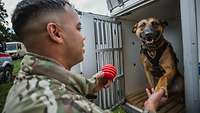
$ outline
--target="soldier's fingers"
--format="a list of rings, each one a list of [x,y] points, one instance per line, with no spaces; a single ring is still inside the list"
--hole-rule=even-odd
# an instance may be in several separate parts
[[[108,80],[105,86],[103,87],[106,88],[107,88],[111,86],[112,82],[111,80]]]
[[[98,79],[103,77],[103,72],[99,71],[101,72],[98,72],[96,75],[97,80]]]
[[[148,88],[146,88],[146,92],[149,98],[151,95],[151,93]]]
[[[155,91],[155,89],[153,88],[151,88],[151,92],[154,93]]]

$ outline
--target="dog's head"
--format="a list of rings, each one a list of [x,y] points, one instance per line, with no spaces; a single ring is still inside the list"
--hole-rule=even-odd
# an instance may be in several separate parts
[[[134,25],[133,30],[132,32],[136,34],[139,39],[146,45],[151,45],[157,42],[161,37],[164,30],[165,26],[167,26],[168,23],[166,21],[162,21],[155,18],[150,18],[146,19],[143,19]]]

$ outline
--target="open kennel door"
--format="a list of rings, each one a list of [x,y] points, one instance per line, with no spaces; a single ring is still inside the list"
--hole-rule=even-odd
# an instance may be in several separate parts
[[[96,18],[94,18],[95,42],[97,65],[97,70],[101,70],[101,67],[106,64],[112,64],[117,68],[117,72],[118,74],[113,84],[110,88],[104,89],[98,93],[98,105],[104,109],[112,108],[118,105],[124,101],[124,84],[123,65],[122,45],[121,26],[120,22]]]
[[[123,61],[122,44],[122,40],[121,23],[116,21],[114,19],[107,16],[98,15],[90,13],[86,13],[82,12],[80,15],[81,20],[82,32],[85,36],[86,37],[85,44],[85,57],[82,63],[81,64],[81,71],[83,75],[90,75],[95,73],[101,70],[101,67],[106,64],[112,64],[116,67],[117,71],[117,76],[113,83],[113,85],[109,88],[104,88],[102,91],[98,92],[98,95],[96,101],[95,99],[96,104],[100,106],[103,109],[109,109],[113,108],[123,102],[124,102],[125,95],[124,76]],[[89,78],[91,76],[85,76]]]

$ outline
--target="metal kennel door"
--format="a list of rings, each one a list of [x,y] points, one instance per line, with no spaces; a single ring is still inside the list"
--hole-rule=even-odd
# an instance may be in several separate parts
[[[125,97],[125,90],[123,63],[122,44],[122,40],[121,23],[119,22],[103,19],[94,18],[94,25],[95,41],[95,45],[97,64],[96,63],[97,69],[97,71],[100,71],[102,66],[106,64],[113,64],[117,69],[117,77],[114,81],[113,85],[109,88],[101,90],[103,91],[98,92],[98,96],[97,103],[100,107],[104,109],[108,109],[113,108],[123,102]]]

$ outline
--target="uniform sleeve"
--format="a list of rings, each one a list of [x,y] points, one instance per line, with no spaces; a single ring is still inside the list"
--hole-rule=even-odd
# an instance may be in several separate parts
[[[8,95],[6,102],[6,104],[2,113],[102,113],[106,112],[104,111],[93,103],[92,103],[87,99],[81,95],[69,93],[68,91],[58,87],[61,85],[55,84],[50,84],[50,82],[46,80],[31,79],[33,80],[23,82],[23,81],[18,84],[19,85],[14,85],[11,89]],[[29,86],[28,90],[27,86]]]
[[[76,97],[72,99],[64,98],[58,100],[58,113],[63,113],[64,110],[64,113],[110,113],[110,111],[104,111],[96,105],[83,97],[77,98]]]
[[[101,78],[96,78],[97,75],[101,74],[101,72],[99,72],[97,73],[91,77],[92,78],[87,79],[83,76],[81,75],[77,75],[73,76],[73,80],[76,80],[72,82],[71,81],[71,86],[77,90],[80,94],[85,96],[91,99],[94,99],[96,97],[96,93],[100,90],[102,89],[106,82],[106,80]]]
[[[41,96],[37,96],[37,99],[33,101],[31,98],[32,97],[23,97],[22,100],[18,100],[18,97],[12,100],[13,103],[10,105],[6,106],[3,112],[1,113],[105,113],[105,111],[104,111],[93,103],[92,103],[86,99],[85,100],[82,96],[82,99],[80,95],[78,99],[77,96],[72,95],[75,97],[69,99],[70,95],[67,97],[54,98],[53,96],[49,97],[46,95],[39,95]],[[66,93],[65,97],[67,95]]]

